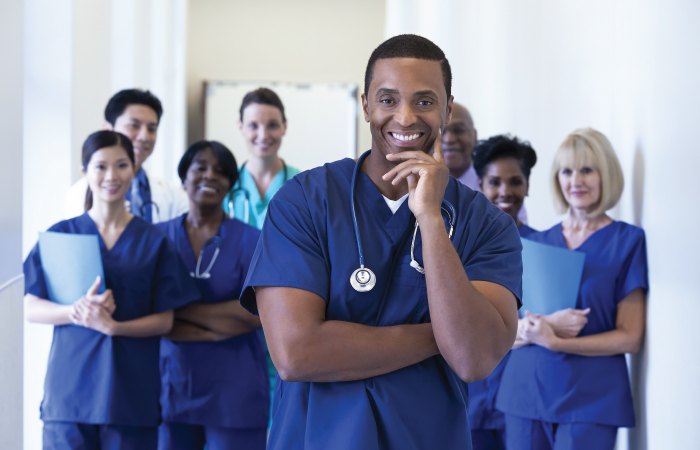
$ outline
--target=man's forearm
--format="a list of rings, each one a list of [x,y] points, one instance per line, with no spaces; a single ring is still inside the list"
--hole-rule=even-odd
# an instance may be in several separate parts
[[[447,235],[442,217],[431,220],[425,220],[420,226],[430,312],[435,338],[441,354],[460,377],[466,381],[475,381],[488,375],[512,346],[514,342],[517,325],[517,313],[515,299],[506,312],[513,315],[513,327],[508,326],[501,313],[469,280],[459,257]]]
[[[439,353],[435,342],[430,324],[388,326],[384,327],[374,327],[349,322],[335,321],[325,321],[319,325],[317,329],[306,338],[289,346],[299,349],[285,356],[285,365],[279,365],[275,359],[275,352],[271,350],[273,360],[280,371],[282,378],[288,381],[307,381],[326,382],[359,380],[386,374],[420,362]]]

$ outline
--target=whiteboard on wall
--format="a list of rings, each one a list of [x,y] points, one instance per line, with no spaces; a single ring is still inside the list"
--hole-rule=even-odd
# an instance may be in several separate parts
[[[233,153],[239,166],[248,159],[248,152],[238,125],[240,105],[245,94],[260,87],[266,87],[275,91],[281,99],[284,106],[288,125],[287,131],[281,145],[279,155],[286,163],[303,171],[334,161],[348,157],[355,158],[357,145],[357,86],[353,84],[258,82],[208,81],[205,86],[205,112],[204,131],[205,139],[219,141],[228,147]]]

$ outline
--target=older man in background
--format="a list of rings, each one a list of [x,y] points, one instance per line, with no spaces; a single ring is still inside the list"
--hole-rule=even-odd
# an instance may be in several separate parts
[[[466,107],[454,101],[453,106],[452,120],[445,128],[442,140],[445,164],[450,171],[450,175],[473,190],[480,192],[479,179],[472,163],[472,155],[478,140],[478,135],[471,115]],[[527,215],[524,205],[517,216],[523,223],[527,223]]]

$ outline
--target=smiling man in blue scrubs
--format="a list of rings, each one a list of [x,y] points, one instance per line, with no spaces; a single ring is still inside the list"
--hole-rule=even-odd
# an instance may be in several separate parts
[[[520,237],[512,220],[487,200],[449,176],[442,154],[440,131],[452,119],[451,69],[443,52],[429,40],[412,34],[390,38],[373,52],[367,66],[362,108],[372,133],[372,148],[357,161],[345,159],[302,173],[285,184],[272,199],[241,298],[242,305],[260,316],[279,378],[275,389],[273,419],[268,449],[471,449],[465,382],[486,378],[515,341],[522,272]],[[368,278],[356,277],[362,247],[364,268],[373,271],[373,284],[356,286]],[[451,220],[455,222],[453,237],[447,233]]]

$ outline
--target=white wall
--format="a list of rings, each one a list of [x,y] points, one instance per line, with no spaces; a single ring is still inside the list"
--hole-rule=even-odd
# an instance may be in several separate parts
[[[697,448],[700,437],[700,384],[700,360],[695,342],[696,310],[700,296],[694,283],[699,267],[700,240],[694,237],[699,219],[693,187],[700,161],[696,138],[700,114],[700,26],[700,2],[689,0],[616,0],[572,0],[568,2],[499,0],[477,0],[436,2],[387,0],[387,36],[414,31],[438,42],[454,65],[454,97],[471,109],[481,138],[506,131],[531,141],[538,154],[538,164],[533,170],[527,207],[532,226],[541,229],[553,225],[558,219],[552,206],[547,175],[556,147],[576,127],[591,126],[608,135],[621,160],[627,183],[621,203],[612,213],[613,217],[642,226],[647,232],[650,282],[647,343],[642,353],[633,359],[633,378],[639,426],[621,438],[633,449]],[[438,12],[441,20],[422,20]]]
[[[356,83],[362,92],[365,66],[372,50],[383,41],[385,4],[383,0],[332,1],[318,0],[270,0],[255,2],[245,2],[226,0],[189,0],[187,72],[188,102],[188,144],[203,138],[202,83],[207,80],[246,81],[260,80],[290,82],[311,82]],[[372,145],[369,130],[360,113],[358,149],[368,149]],[[289,117],[291,128],[295,118]]]
[[[14,258],[0,258],[0,268],[9,260],[19,274],[22,259],[36,243],[38,233],[62,219],[65,193],[79,175],[81,146],[87,136],[102,127],[104,107],[112,94],[121,89],[135,87],[150,89],[161,99],[165,112],[159,130],[158,140],[154,153],[146,164],[150,173],[174,180],[176,164],[184,148],[185,124],[185,0],[117,0],[97,2],[89,0],[24,0],[24,89],[19,85],[5,103],[6,86],[2,86],[2,119],[6,118],[6,106],[14,105],[13,112],[24,118],[24,152],[21,139],[3,150],[17,148],[17,152],[10,155],[18,160],[17,164],[2,165],[0,172],[13,171],[8,180],[17,179],[12,188],[8,187],[3,191],[21,194],[2,196],[2,206],[11,201],[22,202],[15,215],[21,218],[22,239],[17,235],[8,236],[16,247]],[[24,449],[41,449],[41,425],[39,410],[53,327],[27,323],[24,329]],[[5,138],[14,139],[5,127],[22,133],[22,122],[8,120],[0,124]],[[15,72],[2,70],[0,77],[8,76]],[[7,16],[2,11],[3,33]],[[1,303],[7,294],[3,290],[0,294]],[[23,171],[17,171],[23,158]],[[10,42],[3,38],[0,45]],[[0,286],[6,280],[0,277]]]
[[[72,41],[73,9],[71,0],[25,0],[25,48],[23,187],[23,255],[27,255],[37,240],[39,231],[44,230],[63,217],[63,196],[72,182],[71,171],[74,164],[72,146],[72,62],[73,48]],[[39,405],[43,396],[43,383],[52,335],[52,327],[46,325],[26,324],[24,331],[24,449],[41,449],[41,423],[39,419]]]
[[[7,194],[0,196],[0,270],[0,405],[0,448],[15,449],[22,448],[23,331],[22,309],[23,281],[21,264],[22,248],[22,127],[23,109],[22,98],[23,84],[24,0],[0,3],[0,57],[3,62],[3,68],[0,72],[0,131],[4,144],[1,151],[3,163],[0,167],[0,189]]]

